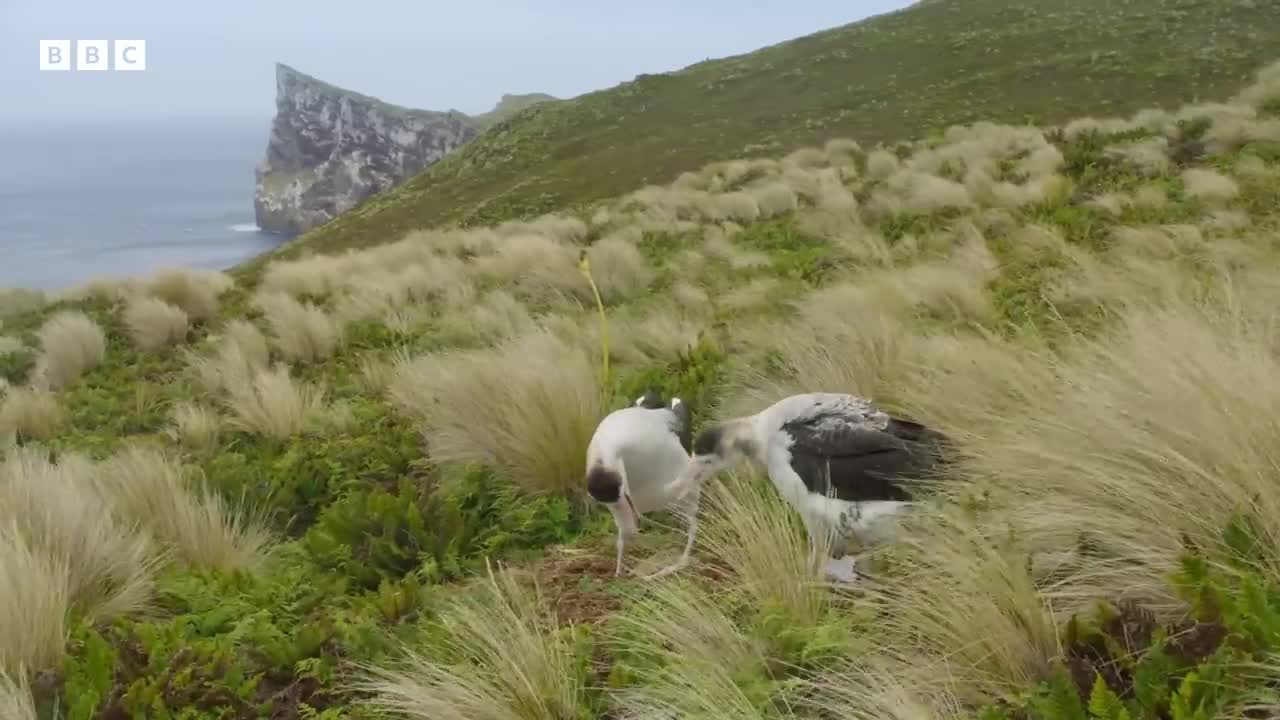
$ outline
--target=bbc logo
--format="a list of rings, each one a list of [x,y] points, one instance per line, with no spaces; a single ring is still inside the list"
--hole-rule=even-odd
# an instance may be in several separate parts
[[[40,71],[69,71],[73,69],[80,71],[144,71],[146,67],[146,40],[75,40],[76,51],[73,56],[71,40],[40,40]]]

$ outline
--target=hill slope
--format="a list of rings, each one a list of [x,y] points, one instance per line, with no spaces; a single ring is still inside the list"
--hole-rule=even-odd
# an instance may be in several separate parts
[[[780,153],[833,136],[849,137],[865,145],[916,137],[952,124],[981,119],[1009,122],[1057,123],[1085,113],[1125,114],[1140,108],[1220,96],[1247,82],[1270,48],[1280,45],[1280,5],[1249,0],[1151,0],[1139,3],[1108,0],[938,0],[739,56],[701,63],[670,74],[641,76],[617,87],[520,112],[395,190],[379,195],[278,250],[287,257],[305,249],[323,252],[396,240],[409,230],[445,223],[475,224],[531,215],[613,196],[648,183],[664,183],[715,158]]]
[[[43,307],[38,293],[0,299],[0,716],[19,720],[102,717],[367,720],[406,718],[851,720],[1255,717],[1275,716],[1280,624],[1280,338],[1275,331],[1280,297],[1280,63],[1232,103],[1073,123],[1058,131],[980,123],[899,148],[867,152],[837,138],[778,160],[723,159],[677,181],[607,202],[588,221],[556,215],[491,227],[431,231],[356,253],[272,263],[252,288],[221,273],[180,271],[88,288]],[[688,401],[696,429],[802,390],[853,391],[955,438],[956,461],[885,551],[858,561],[872,575],[855,594],[819,585],[796,515],[766,480],[730,473],[708,483],[693,566],[656,583],[616,577],[609,514],[584,499],[585,450],[597,420],[651,386]],[[654,568],[683,544],[655,513],[629,551],[628,569]],[[608,321],[610,372],[597,374],[602,314]],[[508,564],[486,584],[489,560]],[[584,250],[593,284],[576,270]]]

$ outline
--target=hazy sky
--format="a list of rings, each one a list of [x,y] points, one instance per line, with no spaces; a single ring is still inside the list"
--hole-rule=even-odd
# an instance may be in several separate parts
[[[504,94],[542,91],[563,98],[611,86],[640,74],[670,71],[705,59],[737,54],[909,5],[912,0],[793,0],[777,3],[730,0],[656,0],[622,3],[575,0],[214,0],[0,0],[0,80],[4,94],[0,118],[34,117],[80,121],[136,115],[230,116],[268,118],[274,113],[274,63],[280,61],[332,83],[410,107],[485,112]],[[40,39],[141,39],[147,42],[146,72],[41,72],[38,65]]]

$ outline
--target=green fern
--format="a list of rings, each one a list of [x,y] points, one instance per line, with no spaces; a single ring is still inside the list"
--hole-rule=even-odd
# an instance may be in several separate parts
[[[1109,687],[1103,677],[1095,672],[1095,679],[1090,695],[1088,707],[1089,714],[1097,720],[1131,720],[1131,714],[1116,692]]]

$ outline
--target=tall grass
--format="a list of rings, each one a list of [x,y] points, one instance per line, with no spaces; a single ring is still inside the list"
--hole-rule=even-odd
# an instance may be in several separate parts
[[[436,643],[429,654],[408,650],[403,664],[368,668],[368,679],[363,685],[373,696],[372,707],[405,717],[432,720],[445,717],[484,720],[561,720],[584,717],[585,680],[581,661],[569,633],[546,608],[538,592],[524,588],[510,571],[490,572],[474,592],[458,596],[441,612]]]
[[[436,461],[448,463],[483,463],[500,469],[527,490],[577,494],[581,488],[587,443],[604,412],[594,364],[586,349],[543,328],[502,343],[492,349],[429,354],[398,362],[388,393],[394,403],[421,423],[430,454]]]
[[[58,668],[62,661],[67,635],[67,616],[73,601],[71,573],[67,559],[49,555],[27,540],[24,531],[16,526],[12,518],[5,518],[0,525],[0,673],[23,680],[29,672]],[[22,706],[19,697],[26,690],[25,682],[16,686],[6,683],[7,687],[0,689],[0,709],[4,709],[6,703]]]
[[[100,465],[96,474],[97,483],[123,521],[138,525],[161,546],[169,549],[174,558],[190,565],[223,569],[256,569],[262,565],[272,540],[264,524],[255,516],[232,506],[219,495],[194,482],[180,465],[159,451],[134,445],[110,457]]]
[[[128,300],[124,315],[125,325],[131,339],[137,348],[144,351],[152,351],[185,338],[189,327],[189,319],[187,313],[180,308],[155,298],[134,296]]]
[[[37,381],[42,385],[54,391],[64,388],[101,363],[106,353],[106,337],[101,327],[83,312],[71,310],[61,310],[44,322],[37,332],[41,352],[35,370]]]
[[[200,271],[182,268],[166,268],[155,273],[145,285],[145,292],[154,298],[181,309],[190,320],[198,322],[209,319],[217,313],[220,296],[234,286],[234,281],[224,273],[216,271]]]
[[[87,458],[64,453],[55,464],[43,450],[30,447],[11,448],[0,467],[0,522],[9,523],[31,550],[52,563],[65,566],[69,604],[91,617],[106,618],[143,609],[150,600],[158,553],[148,540],[137,533],[134,524],[120,521],[106,509],[110,500],[100,493],[94,482],[94,466]]]
[[[338,349],[344,341],[344,329],[335,319],[310,302],[301,302],[283,292],[256,296],[255,303],[262,311],[277,348],[285,358],[306,363],[314,363],[330,358]]]
[[[223,402],[231,414],[229,425],[236,429],[277,439],[285,439],[304,432],[322,420],[327,408],[324,403],[326,392],[323,387],[295,380],[286,364],[278,363],[271,368],[253,370],[248,383],[228,388]]]
[[[7,389],[0,388],[4,393],[0,400],[0,437],[9,437],[19,440],[49,441],[64,427],[68,420],[68,414],[52,391],[25,387],[11,387]]]

